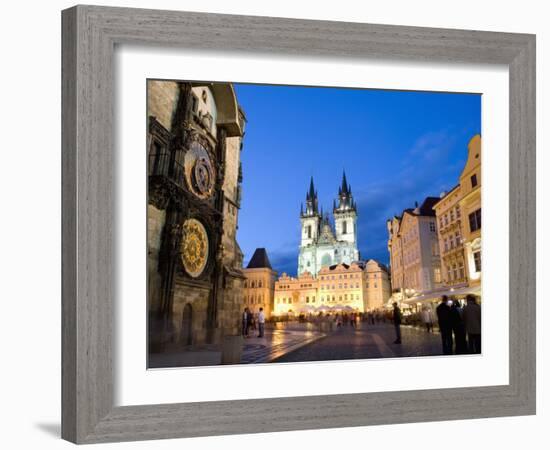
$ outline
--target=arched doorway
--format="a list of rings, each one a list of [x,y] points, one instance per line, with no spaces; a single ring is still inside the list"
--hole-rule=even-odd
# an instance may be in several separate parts
[[[185,345],[192,345],[192,309],[191,304],[187,303],[184,308],[182,318],[182,323],[180,337],[181,342]]]

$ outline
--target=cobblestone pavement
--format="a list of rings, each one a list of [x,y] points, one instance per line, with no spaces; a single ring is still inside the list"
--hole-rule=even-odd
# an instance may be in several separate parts
[[[441,342],[439,333],[429,333],[412,327],[402,326],[402,344],[393,344],[395,333],[393,324],[384,324],[368,325],[361,322],[356,329],[348,325],[327,333],[318,331],[318,327],[310,323],[277,323],[275,329],[267,329],[263,338],[257,338],[257,331],[251,331],[250,337],[244,339],[241,364],[280,362],[296,362],[396,357],[441,355]],[[149,355],[149,368],[219,365],[221,361],[221,349],[216,346],[203,345],[182,351]]]
[[[266,330],[265,334],[263,338],[258,338],[256,332],[251,332],[251,337],[245,338],[243,348],[243,354],[241,359],[241,363],[262,363],[269,362],[284,355],[314,342],[325,337],[325,335],[308,327],[289,327],[284,329]]]
[[[278,357],[274,362],[295,362],[333,360],[360,359],[392,357],[429,356],[442,355],[440,333],[428,333],[424,330],[406,326],[401,326],[402,338],[402,344],[393,344],[395,337],[395,332],[392,324],[382,324],[368,325],[360,322],[357,329],[350,326],[344,326],[329,334],[325,337],[307,345]]]

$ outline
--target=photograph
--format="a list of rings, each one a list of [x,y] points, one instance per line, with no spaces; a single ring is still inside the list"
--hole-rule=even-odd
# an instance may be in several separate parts
[[[182,80],[148,79],[146,130],[147,184],[147,369],[265,363],[292,363],[412,357],[481,355],[482,263],[482,138],[481,134],[482,94],[466,92],[432,92],[314,86],[294,86]]]

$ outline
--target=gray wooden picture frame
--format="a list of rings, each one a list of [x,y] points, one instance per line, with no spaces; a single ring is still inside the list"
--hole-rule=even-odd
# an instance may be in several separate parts
[[[62,432],[62,438],[78,443],[87,443],[358,426],[397,423],[535,414],[535,35],[350,23],[89,6],[76,6],[62,12]],[[113,259],[114,172],[113,61],[114,45],[123,43],[272,54],[315,56],[331,58],[378,58],[419,61],[503,64],[509,67],[510,121],[510,172],[509,385],[495,386],[265,399],[113,407],[113,327],[115,267]]]

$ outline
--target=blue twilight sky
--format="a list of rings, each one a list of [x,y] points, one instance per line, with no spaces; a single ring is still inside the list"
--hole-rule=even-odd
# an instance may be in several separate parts
[[[436,196],[456,185],[467,156],[467,143],[472,136],[481,132],[481,95],[329,88],[251,85],[235,84],[236,95],[248,119],[241,158],[243,169],[243,192],[237,239],[244,253],[245,267],[257,247],[266,247],[274,270],[296,275],[300,235],[299,213],[312,175],[319,197],[319,206],[331,212],[344,169],[358,207],[358,246],[362,259],[375,259],[388,264],[386,220],[430,196]]]

